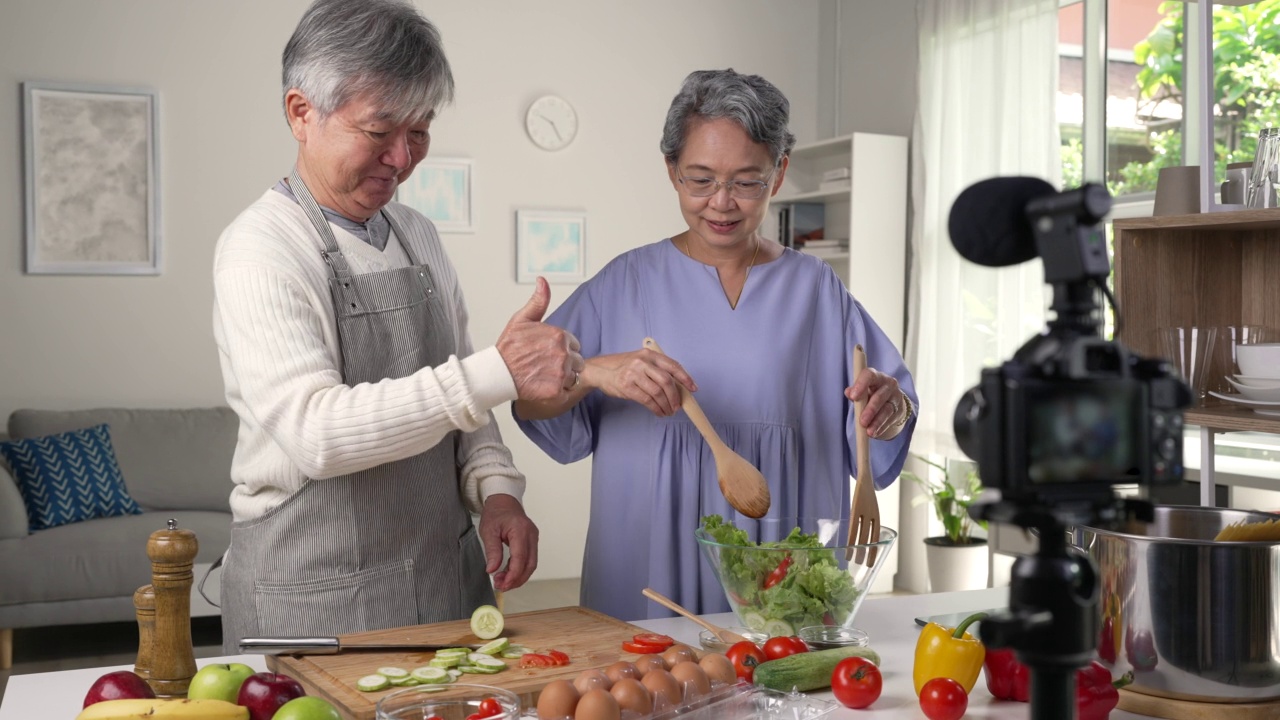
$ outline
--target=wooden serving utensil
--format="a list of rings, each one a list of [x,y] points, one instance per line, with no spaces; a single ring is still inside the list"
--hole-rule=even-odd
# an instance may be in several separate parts
[[[880,537],[880,516],[870,461],[869,442],[866,429],[859,421],[867,401],[855,401],[856,452],[857,472],[850,513],[848,542],[850,546],[878,542]],[[846,554],[846,559],[854,558],[855,563],[874,567],[878,548],[867,549],[863,547],[850,547]],[[866,367],[866,357],[861,344],[854,346],[853,377],[855,381]]]
[[[722,494],[734,509],[750,518],[761,518],[768,512],[771,502],[767,481],[757,468],[726,445],[718,435],[693,396],[686,388],[680,385],[682,408],[701,434],[711,450],[717,471],[718,481]],[[643,347],[665,355],[653,338],[644,338]]]
[[[689,619],[698,624],[713,634],[722,642],[732,644],[746,640],[747,638],[730,630],[715,625],[690,612],[670,599],[650,588],[644,588],[641,593],[646,597]]]

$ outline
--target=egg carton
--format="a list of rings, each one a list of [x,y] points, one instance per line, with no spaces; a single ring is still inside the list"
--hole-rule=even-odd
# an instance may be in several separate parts
[[[676,707],[667,707],[643,716],[628,710],[622,711],[621,720],[815,720],[831,713],[838,706],[833,702],[808,696],[797,691],[781,692],[759,686],[741,683],[734,685],[719,685],[709,694],[694,702]],[[535,709],[530,708],[520,717],[534,720],[538,717]]]

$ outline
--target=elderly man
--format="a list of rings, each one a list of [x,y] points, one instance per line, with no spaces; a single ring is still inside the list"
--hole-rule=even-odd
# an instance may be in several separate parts
[[[493,423],[491,408],[515,399],[551,402],[573,388],[584,363],[572,334],[541,322],[550,291],[542,278],[528,304],[515,313],[493,347],[472,351],[466,306],[456,274],[429,219],[391,199],[428,151],[434,112],[452,99],[453,79],[436,28],[409,4],[392,0],[317,0],[306,12],[284,50],[283,105],[299,153],[292,174],[265,192],[223,232],[216,248],[214,329],[229,405],[239,414],[240,430],[232,468],[232,539],[221,582],[225,650],[235,652],[240,638],[253,635],[326,635],[462,618],[493,598],[493,591],[519,587],[537,564],[537,529],[521,508],[524,481]],[[478,532],[471,522],[472,512],[481,514]],[[502,569],[503,544],[510,558]]]

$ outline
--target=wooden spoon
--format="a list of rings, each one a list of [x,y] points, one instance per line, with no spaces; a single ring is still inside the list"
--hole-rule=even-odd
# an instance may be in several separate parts
[[[739,634],[711,623],[690,612],[678,604],[661,594],[649,588],[644,588],[641,593],[646,597],[689,619],[698,624],[713,634],[722,642],[732,644],[746,640],[747,638]]]
[[[711,450],[717,471],[719,485],[723,495],[731,506],[742,514],[752,518],[761,518],[768,512],[771,502],[770,492],[766,480],[757,468],[731,449],[722,441],[690,392],[680,385],[682,408],[699,431]],[[653,338],[644,338],[643,347],[665,355]]]

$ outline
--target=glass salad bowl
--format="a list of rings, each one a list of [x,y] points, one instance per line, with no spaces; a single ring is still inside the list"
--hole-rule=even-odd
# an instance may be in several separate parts
[[[694,535],[720,583],[730,606],[743,626],[771,637],[797,635],[802,628],[822,625],[853,629],[856,613],[896,540],[896,530],[881,527],[879,541],[861,545],[848,545],[848,520],[815,518],[737,519],[733,525],[716,515],[705,517]],[[863,550],[864,563],[859,564],[857,550]]]
[[[443,720],[465,720],[484,711],[486,720],[513,720],[520,717],[521,707],[519,697],[512,692],[502,688],[476,684],[452,683],[437,685],[420,685],[393,692],[380,699],[376,704],[375,720],[422,720],[433,717]],[[496,714],[490,709],[495,703],[497,708]]]

